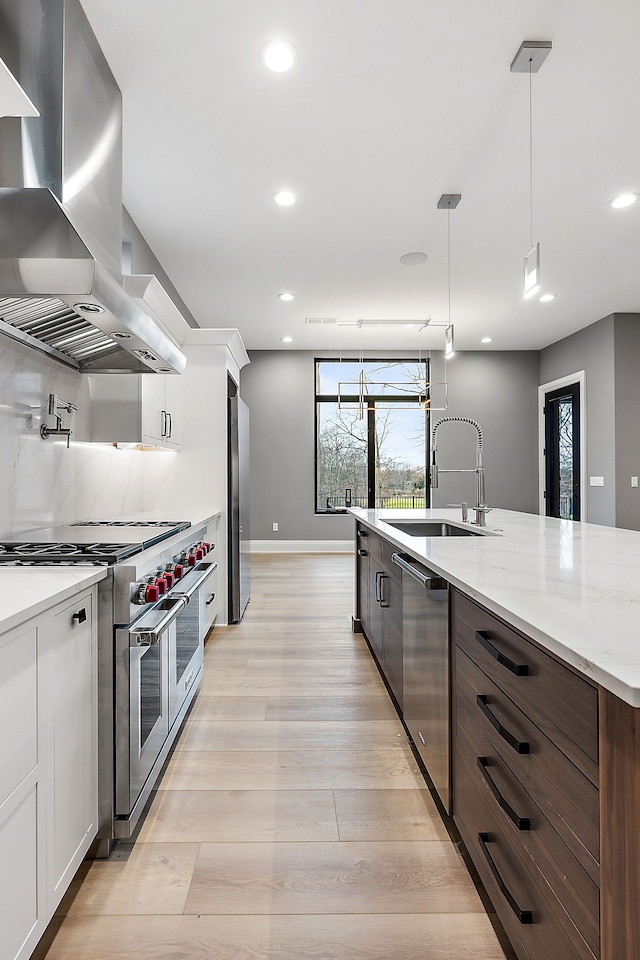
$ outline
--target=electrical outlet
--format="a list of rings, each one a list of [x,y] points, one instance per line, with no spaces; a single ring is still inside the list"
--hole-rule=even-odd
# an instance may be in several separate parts
[[[637,488],[638,486],[638,477],[636,476],[632,476],[631,479],[631,486]]]
[[[272,530],[275,532],[279,531],[278,530],[278,522],[273,522],[272,526]]]
[[[591,476],[590,479],[590,486],[595,487],[593,486],[604,487],[604,477],[595,477]]]

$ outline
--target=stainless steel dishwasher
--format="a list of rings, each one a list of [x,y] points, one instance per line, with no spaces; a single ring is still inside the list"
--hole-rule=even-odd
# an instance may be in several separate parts
[[[449,630],[448,618],[449,594],[447,581],[408,555],[396,553],[392,559],[402,570],[403,641],[403,717],[435,788],[447,812],[451,813],[450,740],[451,736]]]

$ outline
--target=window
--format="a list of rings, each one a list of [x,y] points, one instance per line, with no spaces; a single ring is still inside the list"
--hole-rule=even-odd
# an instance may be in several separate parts
[[[383,360],[315,360],[316,441],[316,513],[340,511],[349,506],[387,508],[419,508],[428,506],[426,438],[429,430],[428,393],[428,360],[399,361]]]

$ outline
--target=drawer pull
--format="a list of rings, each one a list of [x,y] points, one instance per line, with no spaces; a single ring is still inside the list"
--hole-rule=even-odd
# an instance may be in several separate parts
[[[501,892],[512,910],[521,924],[531,924],[533,920],[532,912],[528,910],[522,910],[517,903],[515,899],[506,886],[488,849],[487,845],[491,840],[490,835],[484,831],[478,834],[478,839],[482,851]]]
[[[365,557],[368,555],[366,550],[363,548],[359,548],[357,552],[358,557]]]
[[[477,765],[492,794],[501,808],[515,825],[520,830],[530,830],[530,819],[526,817],[519,817],[504,797],[488,772],[487,768],[488,764],[488,757],[477,757]]]
[[[499,651],[490,641],[487,636],[485,631],[476,631],[475,636],[478,643],[499,663],[518,676],[528,676],[528,668],[527,664],[518,664]]]
[[[76,622],[79,624],[84,623],[87,619],[86,609],[82,608],[77,612],[72,615],[72,621]]]
[[[476,700],[478,706],[494,728],[503,739],[519,754],[528,754],[530,751],[530,744],[526,741],[520,741],[503,726],[491,711],[487,705],[487,695],[478,694]]]

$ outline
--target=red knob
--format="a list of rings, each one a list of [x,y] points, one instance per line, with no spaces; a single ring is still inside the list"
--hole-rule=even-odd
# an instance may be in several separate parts
[[[175,580],[175,576],[173,572],[167,571],[163,574],[163,578],[166,582],[168,590],[173,587]]]
[[[194,553],[190,553],[187,558],[187,562],[189,566],[194,566],[196,562],[196,554]]]
[[[205,554],[209,553],[211,549],[211,544],[208,542],[203,542],[201,545],[203,549]]]
[[[177,563],[174,567],[173,573],[176,579],[177,580],[181,578],[184,574],[184,565]]]
[[[144,594],[145,602],[149,603],[152,602],[156,602],[159,598],[159,588],[154,584],[147,584],[145,588]]]
[[[160,595],[166,594],[167,587],[167,583],[164,577],[160,576],[156,578],[155,583]]]
[[[195,556],[197,561],[202,560],[204,556],[204,551],[202,547],[203,546],[201,546],[196,549]]]

